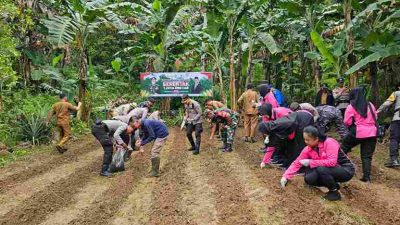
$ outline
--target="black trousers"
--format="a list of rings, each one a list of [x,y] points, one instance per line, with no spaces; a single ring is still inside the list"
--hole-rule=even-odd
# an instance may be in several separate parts
[[[191,124],[191,123],[186,125],[186,134],[189,141],[192,147],[196,150],[200,150],[201,138],[201,134],[203,131],[202,125],[201,123],[195,124]],[[196,140],[194,141],[192,133],[195,132],[195,136]]]
[[[106,125],[104,124],[94,124],[91,129],[92,133],[102,146],[104,151],[103,160],[103,166],[107,166],[110,165],[111,161],[112,161],[113,147],[112,137],[111,136]]]
[[[375,150],[377,139],[376,137],[368,138],[364,138],[360,139],[355,137],[351,134],[347,134],[343,139],[341,144],[341,148],[346,154],[351,151],[352,148],[360,144],[360,153],[361,157],[362,165],[363,176],[366,178],[369,178],[371,174],[371,169],[372,157]]]
[[[113,134],[109,132],[109,130],[105,124],[94,124],[91,129],[92,133],[102,146],[104,151],[103,160],[103,166],[108,166],[111,164],[113,152],[113,145],[112,136]],[[126,133],[124,133],[120,136],[127,145],[129,141],[129,135]]]
[[[305,173],[304,179],[306,183],[313,186],[326,187],[330,190],[334,190],[338,187],[336,187],[336,183],[346,182],[350,180],[351,180],[354,175],[354,167],[347,167],[338,166],[334,167],[317,167],[312,169],[308,169]]]
[[[392,121],[390,125],[390,148],[389,146],[390,153],[390,157],[393,161],[394,160],[398,159],[399,155],[399,151],[400,133],[400,121]]]

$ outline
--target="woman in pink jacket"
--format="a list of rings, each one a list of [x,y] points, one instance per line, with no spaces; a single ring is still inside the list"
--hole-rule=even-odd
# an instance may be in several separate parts
[[[344,123],[349,129],[349,134],[344,137],[342,142],[341,147],[346,154],[351,151],[352,148],[360,144],[360,150],[362,165],[363,176],[360,180],[364,182],[370,182],[371,166],[372,157],[375,150],[377,139],[377,128],[376,124],[377,114],[376,110],[373,104],[367,101],[364,90],[363,88],[355,88],[350,93],[350,103],[345,112],[344,119]]]
[[[339,191],[340,187],[339,183],[346,182],[353,178],[355,171],[354,166],[345,153],[340,149],[340,145],[335,139],[326,137],[325,135],[320,133],[316,127],[308,126],[303,130],[304,139],[307,145],[296,159],[285,172],[281,180],[282,187],[286,186],[289,180],[291,180],[302,167],[306,167],[304,179],[307,184],[313,186],[320,186],[327,187],[330,191],[323,197],[326,199],[332,201],[340,200],[341,198]]]

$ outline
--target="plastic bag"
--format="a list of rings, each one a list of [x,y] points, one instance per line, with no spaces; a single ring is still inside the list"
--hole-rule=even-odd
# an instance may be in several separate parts
[[[126,150],[122,148],[117,148],[117,150],[113,156],[112,161],[110,165],[110,172],[116,172],[123,171],[125,170],[124,163],[124,158]]]

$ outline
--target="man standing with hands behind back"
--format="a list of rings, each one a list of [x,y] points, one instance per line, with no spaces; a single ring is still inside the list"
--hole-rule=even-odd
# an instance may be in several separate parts
[[[247,86],[247,90],[242,94],[238,100],[238,105],[242,108],[244,113],[244,117],[245,137],[245,142],[249,142],[254,143],[255,141],[255,136],[258,123],[258,112],[256,106],[256,104],[258,100],[258,96],[257,92],[253,90],[253,86],[252,84],[248,84]]]
[[[185,114],[184,121],[185,119],[186,129],[187,133],[186,134],[189,141],[191,145],[191,148],[189,148],[189,151],[192,151],[194,155],[195,155],[199,154],[201,141],[201,134],[203,130],[202,125],[202,112],[200,104],[197,101],[190,99],[190,97],[186,94],[182,96],[182,102],[184,105]],[[192,134],[194,130],[196,139],[194,142]]]
[[[56,126],[60,134],[59,136],[60,138],[59,142],[56,146],[56,150],[60,153],[63,153],[68,150],[65,147],[65,145],[71,137],[72,135],[70,121],[70,111],[73,110],[77,111],[81,108],[81,103],[79,102],[78,101],[77,106],[73,106],[72,104],[68,102],[67,96],[62,93],[58,96],[60,97],[60,101],[54,104],[51,111],[50,111],[48,116],[47,123],[49,123],[54,115],[56,116],[57,120]],[[77,98],[75,96],[74,101],[77,102]]]

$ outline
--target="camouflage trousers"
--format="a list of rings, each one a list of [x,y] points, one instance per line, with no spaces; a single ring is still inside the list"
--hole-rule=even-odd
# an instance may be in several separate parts
[[[234,120],[232,124],[229,126],[225,126],[222,130],[221,136],[223,141],[224,142],[229,144],[233,144],[234,137],[237,126],[237,119],[236,121]]]

